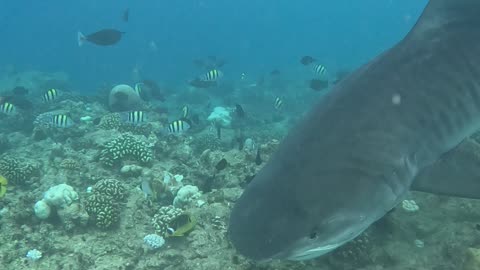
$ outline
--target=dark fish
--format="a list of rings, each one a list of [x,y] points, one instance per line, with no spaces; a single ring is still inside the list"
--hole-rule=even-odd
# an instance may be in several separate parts
[[[200,118],[198,114],[193,114],[190,119],[191,123],[197,125],[200,123]]]
[[[309,86],[312,90],[319,91],[326,89],[328,86],[328,82],[327,80],[313,79],[309,81]]]
[[[16,87],[12,89],[12,94],[18,96],[23,96],[28,94],[29,90],[22,86],[16,86]]]
[[[113,45],[117,43],[121,40],[122,36],[125,32],[123,32],[113,29],[104,29],[97,32],[90,34],[86,36],[80,32],[78,32],[77,36],[78,46],[81,46],[87,41],[100,46],[108,46]]]
[[[52,102],[57,99],[59,93],[58,92],[56,89],[52,88],[44,93],[43,98],[42,96],[43,101],[47,103]]]
[[[244,181],[240,183],[240,187],[244,188],[253,180],[256,175],[255,174],[253,175],[249,175],[245,176],[244,180],[242,180]]]
[[[235,111],[236,115],[240,118],[244,118],[245,116],[245,112],[243,108],[240,104],[236,104],[235,107]]]
[[[263,161],[260,154],[260,148],[257,148],[257,152],[255,160],[255,163],[257,166],[262,164],[263,162]]]
[[[220,139],[221,139],[221,127],[220,126],[216,126],[217,134],[217,138]]]
[[[166,101],[166,99],[160,87],[155,81],[146,79],[144,80],[142,80],[143,85],[141,86],[146,86],[141,89],[147,90],[144,92],[148,92],[148,95],[155,99],[160,101],[162,102]],[[144,95],[147,96],[147,94]]]
[[[274,70],[270,72],[270,75],[275,76],[280,74],[280,71],[278,69],[274,69]]]
[[[129,20],[129,8],[125,9],[122,15],[122,19],[124,22],[128,22]]]
[[[190,85],[195,87],[198,88],[209,88],[217,85],[217,82],[215,81],[203,81],[199,79],[196,79],[189,82]]]
[[[245,141],[245,138],[242,131],[241,130],[237,130],[235,137],[235,141],[238,143],[238,149],[239,151],[243,150]]]
[[[208,56],[207,59],[196,59],[192,61],[193,63],[196,67],[208,70],[210,70],[222,67],[225,65],[226,61],[222,59],[220,59],[215,56]]]
[[[217,163],[215,167],[217,171],[221,171],[227,167],[228,163],[226,159],[224,158],[222,159]]]
[[[301,58],[300,63],[304,65],[308,65],[316,61],[315,58],[314,58],[310,56],[305,56]]]

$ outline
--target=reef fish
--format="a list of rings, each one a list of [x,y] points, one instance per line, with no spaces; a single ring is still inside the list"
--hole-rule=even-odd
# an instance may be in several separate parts
[[[276,97],[274,103],[274,107],[276,110],[280,110],[283,106],[283,99],[279,97]]]
[[[58,90],[57,90],[53,88],[45,92],[43,96],[42,97],[43,101],[47,103],[52,102],[57,99],[57,98],[59,94]]]
[[[66,128],[70,127],[74,125],[74,123],[70,116],[69,116],[66,114],[53,114],[51,120],[51,124],[53,127],[62,128]]]
[[[356,237],[400,203],[411,189],[434,193],[480,199],[480,183],[476,164],[472,170],[458,170],[456,177],[417,177],[427,170],[480,128],[480,15],[480,0],[430,0],[414,28],[394,46],[355,71],[322,97],[317,104],[290,132],[269,161],[246,188],[231,212],[228,235],[233,245],[241,254],[258,261],[274,259],[306,260],[328,253]],[[476,176],[467,174],[476,170]]]
[[[166,127],[166,132],[170,134],[181,134],[188,130],[190,127],[190,126],[186,121],[182,120],[176,120],[172,122]]]
[[[127,111],[129,112],[125,112],[119,113],[120,117],[120,119],[124,122],[129,124],[138,125],[144,123],[148,121],[147,114],[143,111]]]
[[[325,66],[319,63],[315,63],[312,67],[313,72],[318,75],[321,76],[325,75],[327,70]]]
[[[206,82],[215,82],[219,80],[219,79],[223,77],[223,72],[217,69],[214,69],[210,70],[204,74],[198,77],[198,80]]]
[[[104,46],[108,46],[113,45],[119,42],[125,32],[123,32],[113,29],[104,29],[85,36],[83,33],[79,32],[77,34],[77,38],[78,46],[82,46],[87,41],[97,45]]]
[[[16,108],[14,104],[7,102],[5,102],[0,105],[0,112],[7,115],[12,115],[16,113]]]
[[[313,79],[309,81],[309,86],[312,90],[319,91],[323,90],[328,88],[328,81],[326,80],[317,79]]]

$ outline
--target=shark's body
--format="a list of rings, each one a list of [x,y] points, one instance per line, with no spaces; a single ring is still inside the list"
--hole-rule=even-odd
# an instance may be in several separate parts
[[[410,189],[480,198],[480,180],[453,183],[424,177],[417,181],[417,176],[428,169],[445,154],[480,128],[480,0],[431,0],[413,30],[398,44],[358,70],[331,90],[287,137],[272,158],[254,179],[236,203],[231,215],[229,237],[239,252],[255,260],[280,259],[304,260],[324,254],[353,239],[398,204]]]

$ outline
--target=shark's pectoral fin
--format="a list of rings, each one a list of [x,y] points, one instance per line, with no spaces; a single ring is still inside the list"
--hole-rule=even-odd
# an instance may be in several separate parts
[[[480,144],[470,138],[465,140],[454,149],[445,154],[442,158],[430,166],[419,172],[412,185],[412,190],[427,192],[436,194],[462,197],[480,199]]]

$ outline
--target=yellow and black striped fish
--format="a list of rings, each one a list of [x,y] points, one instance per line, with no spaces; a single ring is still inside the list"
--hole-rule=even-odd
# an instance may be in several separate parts
[[[52,116],[52,126],[60,128],[67,128],[73,126],[74,122],[73,121],[68,115],[64,114],[56,114]]]
[[[7,102],[5,102],[0,105],[0,111],[5,114],[10,115],[11,115],[15,114],[16,110],[16,106],[11,103]]]
[[[45,92],[42,98],[43,98],[43,101],[48,103],[51,102],[55,101],[57,98],[59,93],[57,89],[52,88]]]
[[[133,124],[139,124],[144,122],[147,120],[146,117],[146,113],[143,111],[131,111],[127,113],[127,122]]]
[[[176,120],[172,122],[167,126],[167,132],[170,134],[180,134],[184,132],[190,128],[190,126],[186,121],[180,120]]]
[[[140,96],[142,96],[143,89],[144,83],[137,83],[134,85],[134,89],[136,93]]]
[[[223,73],[221,71],[216,69],[213,69],[211,70],[199,77],[199,78],[201,81],[212,82],[216,81],[222,77],[223,77]]]
[[[276,97],[274,103],[274,107],[276,110],[280,110],[283,106],[283,99],[280,97]]]
[[[190,109],[189,109],[188,105],[184,105],[182,108],[182,113],[181,118],[187,119],[188,118],[190,113]]]
[[[312,67],[313,72],[316,74],[320,75],[324,75],[326,72],[326,67],[324,65],[317,63],[315,63]]]

